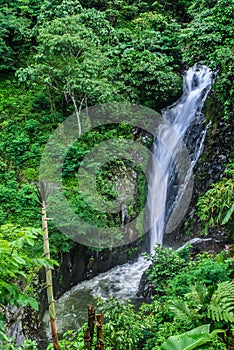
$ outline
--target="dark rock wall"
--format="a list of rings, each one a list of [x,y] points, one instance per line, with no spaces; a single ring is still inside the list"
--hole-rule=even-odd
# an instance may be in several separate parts
[[[96,251],[77,243],[70,251],[69,253],[64,253],[62,257],[62,262],[59,268],[53,271],[53,277],[54,293],[55,299],[59,298],[62,294],[70,289],[79,282],[87,279],[91,279],[99,273],[105,272],[117,265],[123,264],[127,262],[136,260],[139,255],[144,251],[149,251],[149,238],[147,234],[142,238],[128,245],[110,249],[104,249],[100,251]],[[40,316],[42,317],[48,305],[47,302],[46,287],[40,291]],[[44,270],[41,270],[40,277],[40,285],[45,285],[45,277]]]

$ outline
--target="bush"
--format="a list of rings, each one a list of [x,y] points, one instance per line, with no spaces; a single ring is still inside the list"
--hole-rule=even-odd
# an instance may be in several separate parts
[[[146,272],[148,280],[152,282],[153,293],[159,294],[160,295],[164,294],[170,280],[178,274],[182,270],[188,265],[189,261],[189,246],[186,247],[175,252],[172,248],[163,249],[159,243],[154,249],[155,251],[155,255],[146,255],[147,260],[151,261],[152,265]]]

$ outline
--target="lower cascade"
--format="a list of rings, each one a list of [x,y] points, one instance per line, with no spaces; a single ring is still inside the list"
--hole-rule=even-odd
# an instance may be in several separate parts
[[[191,178],[192,170],[202,152],[206,131],[203,127],[205,118],[201,111],[212,83],[212,71],[206,66],[197,64],[187,71],[184,78],[183,89],[183,93],[181,97],[176,103],[162,111],[162,115],[171,127],[167,124],[159,126],[157,136],[153,144],[153,152],[155,161],[152,162],[150,181],[148,185],[148,195],[151,245],[151,254],[156,243],[162,243],[164,232],[171,215],[180,201],[181,196],[189,184]],[[122,301],[129,300],[134,301],[142,274],[150,264],[140,256],[136,263],[129,263],[116,267],[105,273],[100,274],[94,278],[80,283],[62,296],[56,303],[57,321],[58,332],[61,334],[68,329],[78,329],[86,320],[87,308],[87,304],[92,303],[95,296],[100,296],[105,299],[113,296]],[[178,178],[178,172],[175,168],[175,164],[174,160],[177,156],[177,151],[182,141],[186,144],[190,155],[189,165],[183,175],[183,183],[179,189],[176,185]],[[48,320],[50,315],[46,312],[43,320],[48,338],[50,333]],[[191,140],[191,135],[194,130],[194,126],[199,127],[195,138]],[[181,164],[177,162],[177,167]]]
[[[112,296],[122,301],[130,300],[134,302],[134,300],[142,274],[149,265],[149,263],[143,257],[139,257],[138,261],[134,263],[127,263],[120,266],[117,266],[107,272],[100,274],[92,279],[81,282],[63,295],[56,304],[56,323],[59,333],[61,334],[69,329],[79,329],[87,320],[87,305],[90,303],[94,303],[95,296],[99,296],[106,299]],[[46,312],[43,319],[48,339],[51,334],[49,323],[49,313]]]

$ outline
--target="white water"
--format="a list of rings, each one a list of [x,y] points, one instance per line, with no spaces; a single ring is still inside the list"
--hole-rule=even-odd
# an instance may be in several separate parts
[[[174,134],[170,134],[170,129],[162,127],[159,131],[159,137],[163,144],[170,150],[170,154],[161,144],[154,143],[154,153],[163,171],[162,178],[158,174],[157,164],[153,169],[150,186],[149,185],[151,207],[150,212],[152,222],[154,222],[154,215],[160,208],[161,214],[156,224],[151,231],[151,243],[152,249],[156,242],[161,243],[165,226],[165,221],[168,181],[170,178],[172,150],[176,150],[179,141],[185,137],[186,132],[196,118],[196,123],[202,123],[204,118],[201,112],[207,94],[211,86],[212,78],[212,72],[205,66],[196,66],[188,70],[184,80],[183,95],[176,104],[169,108],[164,110],[163,114],[172,124],[179,136],[179,140]],[[94,303],[94,296],[97,295],[105,299],[113,296],[122,301],[129,300],[134,300],[143,271],[150,265],[141,256],[137,262],[116,267],[105,273],[100,274],[91,280],[85,281],[80,283],[62,296],[56,303],[57,323],[58,331],[60,334],[69,329],[78,329],[83,323],[87,321],[87,304]],[[201,153],[203,143],[205,136],[205,131],[203,131],[194,148],[193,156],[190,163],[190,167],[186,171],[190,173]],[[48,321],[49,317],[47,312],[43,320],[49,338],[50,332]],[[188,181],[189,176],[185,176],[183,180]]]
[[[169,181],[173,183],[173,175],[172,162],[178,155],[178,149],[180,146],[181,140],[185,140],[186,133],[193,124],[203,123],[204,117],[201,112],[203,105],[212,83],[212,72],[208,67],[196,65],[189,69],[184,77],[183,92],[182,96],[176,104],[162,111],[163,117],[172,124],[169,128],[167,123],[159,127],[158,133],[153,146],[153,151],[156,161],[152,162],[152,168],[149,189],[149,212],[151,232],[151,252],[153,252],[153,248],[157,242],[162,244],[166,221],[166,207],[168,196]],[[180,197],[185,194],[181,192],[192,190],[188,186],[191,180],[192,170],[198,159],[201,153],[205,134],[204,131],[195,146],[193,158],[188,163],[187,169],[183,170],[183,184],[176,198],[177,205],[181,205]],[[177,216],[181,216],[181,218],[173,218],[175,221],[183,218],[184,211],[177,212]],[[185,160],[181,159],[180,167]],[[175,222],[173,228],[177,226],[178,222]],[[182,153],[181,158],[186,154]]]
[[[90,303],[95,303],[95,296],[99,296],[106,299],[112,296],[116,297],[118,300],[123,301],[129,300],[134,301],[138,287],[140,279],[145,269],[149,266],[149,262],[145,261],[141,256],[136,263],[127,263],[109,270],[108,272],[102,273],[90,280],[83,281],[62,296],[56,304],[56,322],[59,335],[70,329],[79,329],[87,320],[87,305]],[[48,338],[50,338],[49,315],[47,311],[44,316],[43,320]]]

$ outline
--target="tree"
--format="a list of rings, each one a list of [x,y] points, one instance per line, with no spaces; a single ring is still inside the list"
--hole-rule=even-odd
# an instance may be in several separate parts
[[[36,18],[39,12],[40,7],[40,3],[34,0],[30,2],[26,0],[16,1],[18,0],[8,1],[1,1],[0,18],[0,70],[16,70],[28,54],[31,48],[34,36],[32,29],[36,22]]]
[[[47,22],[57,18],[63,18],[68,16],[72,16],[78,14],[82,11],[82,7],[79,0],[47,0],[43,3],[38,19],[39,26],[40,25]]]
[[[195,0],[188,10],[193,19],[186,28],[182,31],[182,40],[184,44],[184,60],[190,64],[193,64],[198,61],[202,61],[207,64],[217,72],[216,83],[215,81],[214,89],[215,95],[222,109],[225,119],[231,119],[233,112],[232,104],[233,96],[233,81],[234,71],[233,48],[233,23],[232,19],[234,15],[234,10],[233,3],[228,0],[211,0],[208,2]]]
[[[81,23],[79,16],[72,16],[53,20],[40,29],[37,53],[34,58],[34,64],[24,69],[18,70],[18,75],[21,81],[30,81],[39,84],[46,85],[49,89],[53,91],[52,94],[63,96],[67,107],[72,104],[77,118],[78,126],[78,135],[81,134],[80,112],[82,107],[88,104],[93,104],[115,99],[117,91],[109,82],[108,71],[109,60],[102,52],[99,43],[99,39],[94,33],[92,29],[87,27]]]
[[[159,110],[168,104],[168,93],[171,97],[170,102],[173,102],[180,92],[181,82],[177,70],[181,54],[180,47],[177,43],[176,36],[181,28],[170,18],[154,12],[143,14],[131,21],[125,23],[121,28],[113,27],[107,19],[107,14],[93,9],[81,10],[79,6],[78,14],[70,15],[65,11],[56,18],[48,20],[45,19],[39,29],[37,52],[34,56],[33,61],[27,68],[18,70],[18,77],[25,82],[34,82],[49,87],[52,96],[63,96],[65,110],[71,113],[71,105],[77,116],[79,134],[81,129],[79,119],[80,111],[83,106],[106,102],[125,100],[155,108]]]

